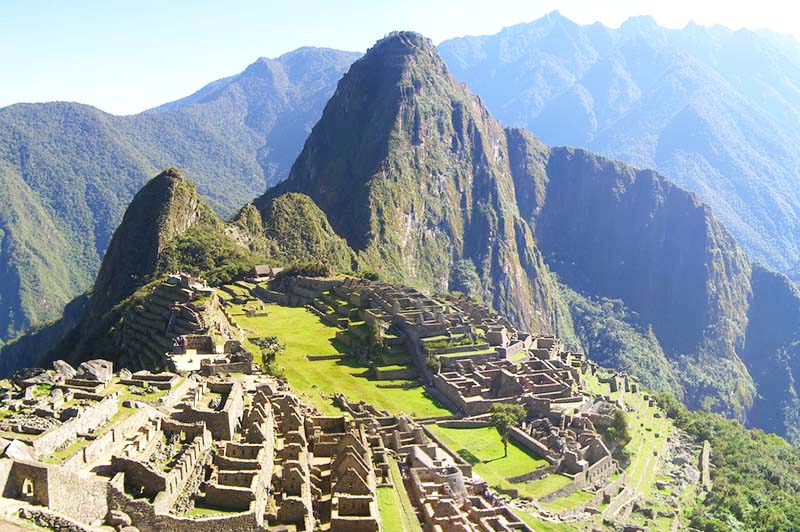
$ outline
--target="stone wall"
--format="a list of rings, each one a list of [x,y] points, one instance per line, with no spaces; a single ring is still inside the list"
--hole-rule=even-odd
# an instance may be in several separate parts
[[[90,433],[109,420],[117,413],[119,405],[116,396],[110,396],[84,409],[74,418],[44,433],[32,443],[37,456],[48,456],[66,444],[75,440],[78,433]]]
[[[96,529],[88,527],[76,521],[60,515],[51,512],[43,508],[30,507],[32,508],[20,508],[20,517],[34,522],[38,527],[48,530],[56,530],[60,532],[94,532]]]
[[[3,461],[3,469],[8,469],[3,488],[3,497],[21,500],[37,505],[47,507],[51,510],[86,523],[102,522],[107,512],[106,497],[106,483],[102,480],[95,480],[83,477],[73,472],[58,466],[33,462],[13,461]]]
[[[264,301],[275,303],[284,306],[289,306],[289,296],[284,293],[266,289],[259,285],[258,285],[253,288],[253,294]]]
[[[232,510],[248,511],[252,502],[255,500],[255,495],[250,487],[242,487],[226,485],[209,484],[206,489],[205,501],[212,506]]]
[[[502,357],[496,352],[492,353],[471,355],[467,353],[463,355],[455,356],[443,356],[438,359],[440,361],[442,369],[448,369],[457,366],[459,362],[468,360],[472,362],[476,365],[480,365],[499,360]]]
[[[509,434],[509,440],[539,457],[546,460],[551,464],[555,463],[556,460],[551,456],[549,450],[546,446],[517,427],[513,427]]]
[[[39,463],[18,461],[14,460],[10,465],[10,469],[3,490],[3,497],[27,501],[34,505],[48,506],[50,501],[49,477],[47,466]]]
[[[108,502],[111,509],[123,511],[131,517],[132,524],[142,531],[177,532],[259,532],[267,530],[259,524],[254,512],[204,518],[196,518],[180,517],[159,513],[145,500],[135,500],[125,494],[122,488],[122,475],[116,475],[112,480],[109,486]]]
[[[707,490],[711,490],[710,463],[711,446],[708,440],[704,440],[700,460],[701,482],[702,487]]]
[[[50,492],[49,497],[50,501],[49,509],[85,523],[102,523],[108,511],[107,502],[107,482],[103,479],[95,480],[91,477],[87,478],[66,469],[55,466],[48,466]]]
[[[118,423],[107,432],[76,452],[62,464],[66,467],[72,469],[83,468],[108,456],[125,443],[129,437],[136,433],[145,422],[155,415],[156,411],[148,407],[143,407],[138,410],[127,419]]]
[[[595,486],[601,486],[607,483],[616,470],[616,466],[611,456],[607,455],[602,458],[587,468],[584,475],[584,487]]]
[[[208,385],[210,390],[220,393],[227,393],[227,397],[223,406],[220,411],[191,407],[185,408],[179,415],[180,420],[187,423],[195,423],[201,421],[205,423],[215,440],[232,440],[243,414],[244,406],[243,390],[240,382],[236,381],[232,383],[212,383]]]

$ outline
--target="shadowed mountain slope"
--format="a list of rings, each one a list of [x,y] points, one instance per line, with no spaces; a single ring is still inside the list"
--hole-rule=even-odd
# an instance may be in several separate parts
[[[656,168],[680,186],[700,194],[750,254],[771,267],[792,274],[800,259],[800,134],[796,126],[800,112],[800,45],[796,40],[765,31],[734,30],[690,24],[679,30],[664,29],[647,17],[633,17],[616,30],[598,24],[581,26],[555,12],[534,22],[507,27],[496,35],[458,38],[443,42],[438,49],[457,78],[468,83],[503,123],[527,128],[548,144],[579,146],[638,166]]]

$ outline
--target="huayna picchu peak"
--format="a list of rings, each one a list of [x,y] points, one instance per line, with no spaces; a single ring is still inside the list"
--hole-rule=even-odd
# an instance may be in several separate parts
[[[63,316],[0,347],[0,528],[9,520],[56,530],[140,532],[326,531],[333,532],[626,532],[650,530],[792,531],[800,527],[800,387],[800,292],[791,279],[752,260],[701,195],[675,185],[676,179],[572,146],[550,146],[526,129],[500,123],[482,97],[455,77],[431,40],[416,32],[398,30],[379,40],[362,55],[311,47],[253,62],[240,74],[218,80],[190,96],[125,118],[67,103],[80,132],[97,127],[103,160],[116,161],[121,181],[103,185],[94,172],[75,193],[78,177],[57,184],[61,202],[94,212],[69,218],[68,233],[58,233],[51,211],[19,203],[68,170],[50,171],[50,143],[28,145],[29,120],[10,138],[20,166],[0,167],[20,189],[0,229],[34,223],[53,236],[53,254],[81,256],[81,269],[102,253],[93,287],[67,304]],[[506,39],[543,34],[588,51],[582,28],[556,12],[534,26],[503,29]],[[52,257],[26,230],[13,243],[30,241],[34,284]],[[642,40],[659,29],[653,18],[631,18],[619,31]],[[468,62],[484,41],[441,46]],[[38,288],[45,291],[76,272],[54,267],[55,278]],[[6,120],[23,109],[0,109],[0,149]],[[97,196],[106,207],[102,214],[83,200]]]
[[[671,383],[680,382],[679,394],[692,406],[703,405],[760,424],[748,415],[758,391],[750,370],[742,359],[751,298],[750,263],[741,248],[697,196],[681,189],[653,171],[640,171],[582,150],[546,147],[527,131],[501,126],[471,92],[451,76],[433,46],[418,34],[396,33],[380,41],[345,74],[286,179],[254,204],[262,209],[287,191],[306,194],[322,209],[335,232],[346,240],[365,268],[379,272],[387,279],[407,283],[435,292],[447,291],[460,270],[474,271],[476,280],[470,290],[517,324],[560,335],[577,347],[587,341],[573,331],[584,329],[573,322],[586,316],[572,316],[559,286],[565,284],[584,297],[620,299],[629,311],[627,321],[641,333],[630,342],[639,342],[651,328],[667,360],[640,360],[641,364],[666,368],[665,374],[649,373],[645,384],[656,389],[676,389]],[[596,357],[621,365],[631,344],[622,349],[598,344]],[[759,363],[784,368],[771,350]]]

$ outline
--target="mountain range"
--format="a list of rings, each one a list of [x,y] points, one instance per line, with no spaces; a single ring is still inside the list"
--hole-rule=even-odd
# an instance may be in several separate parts
[[[7,372],[35,351],[79,359],[124,351],[125,345],[115,343],[115,323],[160,274],[178,268],[195,269],[213,281],[225,281],[261,259],[282,262],[319,257],[343,272],[375,271],[386,280],[406,283],[434,292],[458,290],[485,301],[519,325],[538,332],[556,334],[602,363],[636,373],[650,390],[670,390],[692,407],[704,407],[738,417],[754,426],[798,439],[796,376],[799,364],[800,294],[788,277],[754,264],[708,205],[654,171],[637,169],[578,148],[548,146],[523,129],[503,126],[468,88],[455,79],[433,45],[419,34],[403,32],[383,38],[342,77],[286,178],[241,210],[225,224],[176,170],[168,170],[147,184],[136,196],[115,233],[91,295],[72,304],[79,309],[44,334],[28,336],[4,348],[1,358]]]
[[[0,342],[23,331],[59,317],[66,302],[90,288],[112,235],[132,197],[149,178],[166,166],[179,165],[192,175],[201,194],[216,211],[227,216],[273,184],[285,178],[308,133],[344,71],[359,54],[316,48],[303,48],[274,59],[260,58],[238,75],[213,82],[191,96],[133,116],[114,116],[89,106],[72,103],[19,104],[0,109],[0,192],[3,204],[0,219]]]
[[[502,124],[527,128],[547,144],[577,146],[642,167],[654,167],[682,187],[697,192],[756,261],[796,278],[800,253],[798,221],[800,142],[795,125],[800,109],[800,48],[794,39],[772,33],[690,25],[680,30],[665,30],[648,17],[634,17],[615,30],[599,24],[579,25],[554,12],[535,22],[508,27],[496,35],[451,39],[438,47],[453,76],[468,83]],[[177,164],[193,176],[200,193],[222,217],[283,179],[341,75],[360,54],[319,48],[303,48],[274,59],[260,58],[239,74],[212,82],[190,96],[132,116],[113,116],[88,106],[68,103],[18,104],[0,110],[0,192],[5,204],[0,220],[0,343],[59,316],[65,303],[90,287],[124,207],[147,178],[166,166]]]
[[[683,188],[699,193],[753,258],[774,269],[796,276],[800,252],[800,132],[796,126],[800,112],[800,44],[794,39],[768,31],[732,30],[719,26],[704,27],[691,23],[682,29],[665,29],[648,17],[632,17],[615,30],[600,24],[578,25],[555,11],[537,21],[509,27],[494,35],[458,38],[443,42],[438,49],[455,76],[476,91],[502,123],[529,129],[547,144],[578,146],[637,166],[657,169]]]

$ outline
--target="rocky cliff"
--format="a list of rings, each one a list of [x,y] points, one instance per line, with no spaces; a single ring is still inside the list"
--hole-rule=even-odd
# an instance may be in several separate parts
[[[599,359],[635,372],[638,363],[649,387],[674,391],[690,405],[720,411],[785,434],[797,423],[777,404],[795,397],[790,372],[775,392],[765,375],[787,374],[799,327],[791,324],[779,332],[768,316],[776,311],[765,274],[755,269],[733,237],[700,199],[653,171],[642,170],[577,149],[547,147],[523,129],[503,128],[469,90],[455,81],[428,41],[417,34],[397,33],[379,42],[344,75],[286,180],[254,203],[263,213],[286,192],[299,192],[311,198],[364,264],[389,278],[434,291],[473,288],[517,324],[541,332],[555,331]],[[773,288],[789,307],[799,300],[787,282]]]
[[[454,267],[467,261],[475,269],[482,284],[478,292],[500,312],[532,329],[571,335],[569,316],[533,238],[533,231],[517,210],[505,131],[473,94],[454,80],[428,40],[414,33],[397,33],[379,42],[361,59],[355,63],[341,81],[286,179],[255,203],[264,212],[280,196],[288,191],[306,194],[323,210],[335,232],[344,238],[365,266],[380,272],[389,280],[402,281],[434,291],[448,290]]]

